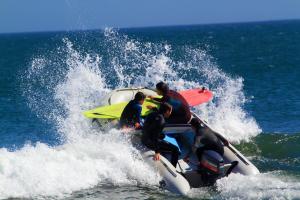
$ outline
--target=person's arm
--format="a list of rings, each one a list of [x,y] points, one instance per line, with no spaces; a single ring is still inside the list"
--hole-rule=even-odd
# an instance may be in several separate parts
[[[156,98],[152,96],[148,96],[148,98],[149,98],[154,102],[157,104],[161,104],[162,103],[161,98]],[[151,110],[154,111],[158,111],[158,108],[155,106],[151,105],[147,105],[146,107]]]
[[[140,104],[137,109],[137,122],[139,125],[140,126],[135,128],[140,128],[141,126],[142,118],[141,113],[142,115],[142,107]]]
[[[149,98],[160,103],[162,103],[167,102],[168,98],[167,100],[168,97],[166,95],[161,98],[157,98],[152,96],[149,96]]]
[[[133,124],[136,129],[137,129],[141,128],[141,124],[142,118],[141,119],[142,106],[138,105],[134,105],[134,111],[133,109],[134,115],[132,116],[134,116],[133,120],[134,124]]]
[[[163,99],[164,98],[153,98],[151,99],[160,103],[164,102]]]

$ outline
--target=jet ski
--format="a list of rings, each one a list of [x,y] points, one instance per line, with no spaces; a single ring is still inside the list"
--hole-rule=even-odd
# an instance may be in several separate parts
[[[222,156],[214,151],[205,151],[200,162],[195,155],[191,156],[189,162],[185,162],[183,158],[187,153],[192,145],[194,140],[194,132],[189,124],[171,124],[166,126],[163,131],[165,135],[164,140],[178,147],[181,154],[176,168],[170,163],[168,154],[162,154],[160,161],[154,161],[153,159],[154,151],[153,151],[141,146],[141,131],[136,131],[132,138],[133,145],[140,149],[145,160],[148,163],[157,169],[162,178],[160,182],[161,187],[178,194],[185,195],[193,188],[196,188],[213,185],[218,179],[225,177],[233,173],[239,173],[245,175],[251,175],[258,174],[259,170],[219,133],[212,130],[206,122],[202,120],[194,113],[192,113],[193,118],[199,119],[205,127],[209,129],[210,133],[215,135],[220,138],[224,146],[224,155]],[[132,100],[138,91],[142,92],[148,96],[157,96],[157,94],[154,90],[146,88],[126,88],[114,90],[103,99],[102,105],[117,105]],[[97,121],[101,125],[105,122],[111,122],[116,120],[105,119],[96,117],[93,121]]]

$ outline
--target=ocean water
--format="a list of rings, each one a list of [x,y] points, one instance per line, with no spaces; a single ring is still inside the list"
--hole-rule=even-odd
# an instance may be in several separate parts
[[[23,199],[212,199],[300,199],[300,21],[271,22],[147,28],[94,30],[94,31],[5,34],[0,34],[0,199],[16,198]],[[153,87],[160,80],[165,80],[176,90],[206,86],[215,93],[212,102],[192,108],[195,112],[209,123],[211,127],[225,136],[245,155],[257,166],[261,174],[253,176],[245,176],[234,174],[218,181],[214,187],[194,189],[185,197],[175,195],[158,188],[159,175],[144,163],[139,152],[130,145],[130,136],[122,134],[117,130],[108,128],[102,132],[82,115],[83,111],[101,105],[101,99],[114,88],[140,86]]]

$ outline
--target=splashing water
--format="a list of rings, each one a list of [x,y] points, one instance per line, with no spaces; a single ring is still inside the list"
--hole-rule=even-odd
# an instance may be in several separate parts
[[[39,143],[33,146],[29,145],[15,152],[9,152],[2,148],[0,152],[1,157],[0,182],[1,187],[0,192],[1,198],[20,197],[54,196],[61,197],[69,194],[74,191],[93,187],[100,183],[110,183],[116,185],[135,185],[139,184],[146,185],[155,185],[158,180],[158,176],[143,162],[139,152],[130,146],[129,141],[125,138],[120,137],[119,131],[113,130],[108,132],[109,136],[105,135],[98,135],[90,136],[85,139],[81,139],[75,142],[69,142],[61,146],[55,147],[50,147],[44,144]]]
[[[84,118],[82,111],[101,105],[101,100],[112,88],[142,86],[152,87],[159,81],[164,80],[168,82],[171,88],[179,90],[199,87],[203,85],[214,91],[214,100],[208,104],[195,107],[195,112],[209,122],[214,129],[221,132],[232,141],[237,142],[247,140],[258,134],[260,130],[254,119],[246,114],[242,107],[246,100],[243,93],[243,78],[234,79],[224,73],[212,62],[210,57],[202,50],[184,47],[179,51],[184,55],[185,59],[177,61],[173,56],[172,45],[139,42],[110,29],[105,29],[104,34],[104,40],[101,44],[102,54],[96,53],[92,54],[80,53],[69,39],[64,39],[62,47],[44,56],[35,57],[29,68],[24,83],[24,94],[28,99],[29,107],[40,117],[54,122],[58,132],[63,140],[63,144],[55,147],[40,143],[25,146],[19,150],[10,152],[5,149],[0,150],[1,163],[0,168],[0,198],[19,197],[54,196],[63,196],[78,190],[93,187],[101,183],[111,183],[116,185],[129,184],[156,185],[159,179],[158,175],[144,163],[138,151],[131,146],[128,137],[123,135],[117,130],[113,129],[102,132],[92,126],[90,120]]]
[[[271,172],[273,173],[266,173],[260,174],[253,176],[245,176],[238,174],[233,174],[226,178],[221,179],[217,182],[217,186],[221,196],[226,199],[296,199],[300,198],[300,183],[295,180],[291,179],[291,177],[285,177],[277,173]]]
[[[204,85],[214,92],[214,97],[213,101],[207,104],[199,106],[195,108],[196,113],[208,121],[212,128],[221,133],[233,142],[240,142],[242,139],[247,141],[252,137],[256,136],[261,130],[254,119],[243,110],[243,106],[247,100],[243,93],[243,79],[239,77],[235,79],[227,75],[218,68],[216,64],[212,62],[212,58],[204,51],[200,49],[192,49],[188,47],[183,47],[179,52],[184,55],[184,59],[177,61],[173,58],[172,49],[170,45],[147,43],[143,43],[131,40],[126,36],[121,36],[115,31],[108,29],[105,34],[111,46],[120,56],[115,55],[111,60],[111,66],[117,68],[116,73],[120,84],[115,87],[124,87],[139,86],[154,87],[157,82],[164,80],[169,83],[171,88],[178,90],[193,88],[198,88]]]
[[[208,187],[198,188],[194,188],[187,194],[191,198],[212,199],[238,199],[242,200],[259,199],[270,199],[274,200],[281,199],[299,199],[300,195],[300,183],[294,178],[287,176],[283,175],[279,170],[274,172],[263,173],[259,174],[250,176],[246,176],[239,174],[231,174],[230,176],[217,180],[216,188]]]

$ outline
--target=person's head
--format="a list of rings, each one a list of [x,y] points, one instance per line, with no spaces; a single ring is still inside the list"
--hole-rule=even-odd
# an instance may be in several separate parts
[[[169,92],[169,88],[167,84],[161,81],[162,82],[157,83],[156,86],[157,93],[160,95],[165,95]]]
[[[172,112],[172,106],[170,104],[166,103],[162,103],[160,106],[159,111],[159,113],[163,114],[165,118],[169,118]]]
[[[142,105],[143,104],[146,97],[144,93],[140,92],[137,92],[135,95],[134,100],[140,104]]]
[[[195,130],[197,130],[201,127],[201,123],[197,118],[193,118],[190,123],[192,128]]]

